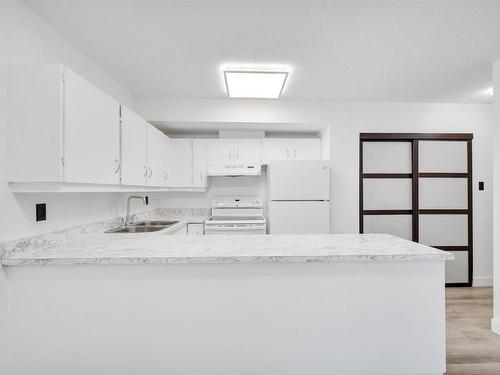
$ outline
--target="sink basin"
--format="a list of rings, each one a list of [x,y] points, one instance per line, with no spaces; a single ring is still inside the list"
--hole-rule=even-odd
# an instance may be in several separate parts
[[[131,226],[127,227],[122,227],[111,229],[104,232],[106,233],[141,233],[154,232],[159,231],[167,227],[168,226]]]
[[[163,221],[157,220],[159,221],[143,221],[132,223],[131,226],[136,227],[146,227],[157,226],[161,226],[165,227],[174,225],[180,222],[178,221]]]
[[[125,227],[120,227],[111,229],[106,231],[105,233],[141,233],[154,232],[162,230],[172,226],[180,222],[178,221],[170,221],[152,220],[150,221],[141,221],[132,223]]]

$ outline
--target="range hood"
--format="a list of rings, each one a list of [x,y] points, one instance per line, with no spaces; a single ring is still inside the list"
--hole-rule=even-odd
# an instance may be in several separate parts
[[[229,177],[244,176],[261,176],[261,164],[237,165],[227,165],[209,164],[207,167],[207,176],[225,176]]]

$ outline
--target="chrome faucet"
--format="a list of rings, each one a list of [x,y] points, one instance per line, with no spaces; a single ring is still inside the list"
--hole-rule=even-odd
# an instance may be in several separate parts
[[[127,200],[127,212],[125,220],[124,226],[127,226],[131,224],[130,204],[130,201],[133,199],[138,199],[142,200],[143,204],[145,205],[147,204],[146,197],[142,196],[129,196]]]

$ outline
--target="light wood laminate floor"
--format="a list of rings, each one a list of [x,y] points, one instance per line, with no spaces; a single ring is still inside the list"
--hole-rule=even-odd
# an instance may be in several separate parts
[[[493,292],[491,287],[484,288],[446,288],[447,351],[447,375],[500,375],[500,336],[493,333],[490,328],[493,306],[492,296]]]

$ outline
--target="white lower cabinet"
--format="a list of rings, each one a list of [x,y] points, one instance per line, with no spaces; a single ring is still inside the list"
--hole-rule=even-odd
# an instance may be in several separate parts
[[[204,227],[203,223],[189,223],[187,226],[187,234],[190,235],[203,235],[204,233]]]

